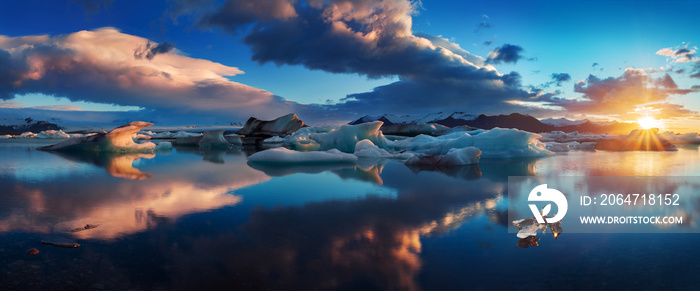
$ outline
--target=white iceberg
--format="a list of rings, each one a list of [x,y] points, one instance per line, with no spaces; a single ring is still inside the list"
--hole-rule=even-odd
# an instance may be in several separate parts
[[[361,158],[392,158],[396,156],[387,151],[378,147],[368,139],[364,139],[356,143],[354,155]]]
[[[0,135],[0,139],[9,139],[13,137],[12,135],[7,134],[5,135]]]
[[[24,132],[17,137],[19,138],[34,138],[38,135],[32,132]]]
[[[108,133],[104,132],[99,133],[78,138],[72,138],[57,144],[38,148],[40,150],[61,150],[70,151],[74,150],[81,151],[93,151],[116,152],[126,153],[129,152],[151,152],[155,150],[156,146],[153,142],[139,143],[133,141],[134,136],[143,128],[153,125],[152,123],[140,121],[135,121],[116,128]]]
[[[536,139],[541,135],[515,129],[507,129],[495,128],[491,130],[479,131],[455,132],[441,136],[435,137],[424,135],[420,135],[412,138],[390,142],[387,145],[398,151],[403,150],[411,151],[427,155],[445,155],[452,149],[459,149],[469,147],[475,147],[481,150],[482,154],[481,157],[490,158],[538,157],[552,155],[551,151],[547,150],[545,144]]]
[[[61,130],[46,130],[41,132],[36,135],[36,138],[41,139],[69,139],[71,136]]]
[[[387,141],[380,130],[383,123],[379,121],[354,125],[343,125],[328,132],[319,132],[315,129],[309,129],[307,130],[301,129],[295,132],[291,137],[287,138],[287,143],[296,149],[305,150],[327,150],[335,148],[343,152],[350,153],[355,152],[355,146],[359,140],[367,139],[381,148],[386,147]]]
[[[354,162],[359,159],[353,154],[344,153],[336,149],[332,149],[327,151],[322,151],[302,152],[280,147],[281,148],[270,149],[258,152],[248,157],[248,161],[252,162],[276,164],[307,164],[330,163],[343,163]]]

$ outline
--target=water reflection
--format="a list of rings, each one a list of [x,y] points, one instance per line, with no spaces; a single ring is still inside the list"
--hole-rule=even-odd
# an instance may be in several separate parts
[[[142,181],[116,180],[103,176],[73,177],[48,183],[24,183],[0,178],[0,192],[4,193],[0,207],[0,232],[19,231],[42,233],[61,233],[90,224],[101,227],[71,234],[82,239],[113,239],[149,229],[163,220],[173,221],[185,215],[237,204],[243,198],[230,194],[234,190],[268,180],[269,177],[245,165],[245,158],[241,157],[225,169],[191,159],[164,160],[160,162],[144,165],[153,175],[141,172],[130,165],[134,160],[142,157],[153,158],[153,156],[132,155],[118,156],[89,155],[84,156],[69,155],[64,157],[103,166],[110,175],[127,178],[152,177]]]
[[[610,248],[610,239],[579,240],[569,234],[527,253],[514,246],[517,239],[507,232],[508,222],[505,199],[508,176],[554,175],[578,173],[588,174],[587,169],[603,169],[606,174],[628,169],[614,153],[573,154],[536,160],[482,160],[481,165],[458,168],[410,168],[394,160],[361,161],[354,165],[333,165],[290,167],[248,166],[244,153],[237,151],[189,151],[178,147],[171,155],[158,155],[142,161],[139,171],[152,173],[153,178],[142,180],[116,179],[103,175],[73,175],[66,179],[30,182],[8,175],[0,175],[0,220],[0,230],[5,250],[16,241],[31,240],[33,234],[65,233],[89,225],[100,226],[70,234],[82,244],[80,248],[63,253],[41,249],[47,255],[34,257],[38,263],[25,268],[29,274],[42,274],[50,287],[62,287],[67,275],[84,290],[94,285],[106,289],[303,289],[443,289],[447,286],[462,289],[511,289],[515,286],[533,286],[541,289],[554,279],[530,280],[544,269],[554,270],[553,278],[560,274],[561,266],[577,274],[590,274],[609,259],[609,253],[592,253],[610,250],[630,250],[629,243]],[[23,257],[15,258],[1,257],[0,274],[21,274]],[[696,159],[690,155],[665,164],[669,171],[680,173],[698,168],[677,161]],[[542,253],[550,259],[541,262],[541,268],[521,268],[533,259],[542,258]],[[692,209],[683,209],[691,217],[700,207],[700,200],[695,198]],[[21,256],[25,256],[27,244],[15,244]],[[667,156],[653,155],[651,163],[659,163]],[[632,254],[647,254],[647,250],[639,247]],[[594,259],[595,267],[580,266]],[[664,253],[684,253],[681,248]],[[323,194],[309,198],[309,191]],[[52,273],[51,270],[64,270],[68,273]]]
[[[395,189],[398,194],[392,198],[368,195],[363,199],[327,200],[296,206],[268,208],[257,207],[252,209],[247,222],[241,226],[244,236],[188,237],[189,243],[176,243],[185,246],[167,250],[164,256],[178,259],[169,268],[177,269],[178,283],[187,288],[233,288],[247,286],[253,289],[294,290],[352,288],[376,288],[414,290],[421,289],[416,277],[422,268],[422,238],[449,232],[474,217],[494,212],[498,203],[503,200],[504,183],[482,179],[466,181],[434,172],[422,172],[415,174],[398,162],[391,161],[382,166],[381,174],[383,186]],[[364,181],[362,168],[340,168],[343,175]],[[191,264],[196,259],[214,262],[204,266]],[[204,274],[205,278],[191,279],[193,273]],[[262,185],[258,186],[256,193],[264,192]],[[274,192],[280,189],[267,189]]]
[[[95,165],[99,167],[104,167],[106,172],[112,176],[120,178],[135,180],[140,180],[154,177],[152,174],[142,172],[133,166],[134,161],[137,161],[143,159],[152,159],[157,155],[153,153],[140,153],[124,154],[105,152],[83,151],[84,152],[72,151],[55,151],[50,153],[61,157],[71,161],[87,163]]]

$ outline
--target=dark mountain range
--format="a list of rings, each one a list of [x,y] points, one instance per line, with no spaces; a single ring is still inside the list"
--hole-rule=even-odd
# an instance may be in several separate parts
[[[434,114],[436,115],[448,116],[441,119],[435,119],[430,121],[430,123],[435,123],[449,127],[466,126],[483,129],[491,129],[496,127],[505,128],[513,128],[538,133],[555,131],[574,132],[600,134],[608,133],[613,134],[628,134],[631,130],[639,128],[638,123],[623,123],[619,122],[599,123],[592,122],[587,120],[564,122],[562,118],[558,124],[551,124],[545,123],[532,116],[518,113],[513,113],[506,115],[494,115],[490,116],[481,114],[477,116],[461,114],[441,114]],[[426,118],[421,118],[414,120],[401,116],[400,120],[396,121],[391,119],[396,115],[387,114],[379,117],[375,117],[365,116],[350,123],[351,124],[358,124],[378,120],[385,122],[386,125],[401,124],[419,124]]]
[[[0,124],[0,134],[9,134],[16,135],[20,134],[24,132],[31,132],[38,133],[45,130],[58,130],[62,128],[54,123],[47,121],[37,121],[30,118],[26,118],[22,120],[14,119],[3,119],[1,122],[5,124]]]

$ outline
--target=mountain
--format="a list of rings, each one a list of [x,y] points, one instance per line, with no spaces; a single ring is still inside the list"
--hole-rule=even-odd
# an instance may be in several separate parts
[[[0,134],[20,134],[24,132],[31,132],[38,133],[42,131],[49,130],[58,130],[62,128],[56,124],[52,122],[41,120],[42,121],[37,121],[31,118],[4,118],[0,120]]]
[[[579,120],[571,120],[564,118],[555,119],[553,118],[550,118],[546,119],[541,119],[540,122],[558,127],[566,126],[579,125],[585,123],[589,121],[587,119]]]
[[[433,113],[425,115],[402,115],[386,114],[378,116],[374,116],[366,115],[349,123],[352,125],[379,120],[385,122],[385,125],[405,125],[429,123],[435,123],[451,127],[465,125],[466,121],[475,119],[476,116],[462,112],[456,112],[446,113],[441,112],[437,113]]]
[[[556,131],[572,132],[577,131],[582,133],[605,134],[603,133],[620,134],[628,134],[631,130],[639,128],[636,123],[624,123],[618,122],[596,123],[590,121],[586,119],[582,120],[570,120],[562,118],[558,119],[547,119],[539,120],[534,117],[518,113],[513,113],[506,115],[495,115],[489,116],[483,114],[476,116],[462,112],[444,113],[443,112],[421,116],[410,116],[406,115],[400,116],[389,114],[378,116],[365,116],[350,123],[351,124],[357,124],[379,120],[384,122],[389,125],[397,124],[400,125],[405,125],[427,123],[435,123],[449,127],[462,126],[464,125],[476,128],[485,129],[491,129],[495,127],[506,128],[513,128],[538,133]]]

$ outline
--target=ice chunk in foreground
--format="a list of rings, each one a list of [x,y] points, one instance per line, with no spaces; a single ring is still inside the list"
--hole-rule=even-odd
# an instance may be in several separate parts
[[[200,148],[228,148],[232,145],[224,138],[223,134],[226,130],[213,130],[204,132],[204,135],[201,140],[199,140],[198,144]]]
[[[463,165],[478,164],[482,152],[478,148],[472,147],[467,147],[465,148],[453,148],[449,150],[447,154],[443,155],[413,156],[404,163],[409,164],[414,164],[419,165],[424,164],[447,165]]]
[[[300,164],[331,163],[355,162],[359,159],[356,156],[352,154],[343,153],[336,149],[324,151],[300,152],[281,147],[279,148],[269,149],[264,151],[258,152],[248,157],[248,161],[262,163],[289,164],[289,163]]]
[[[36,138],[41,139],[69,139],[71,136],[67,134],[61,130],[46,130],[41,132],[36,135]]]
[[[116,128],[108,133],[103,132],[92,135],[67,140],[57,144],[38,148],[40,150],[86,151],[122,152],[151,152],[155,150],[156,146],[153,142],[148,142],[139,144],[133,141],[134,136],[143,128],[153,125],[152,123],[140,121],[135,121]]]

